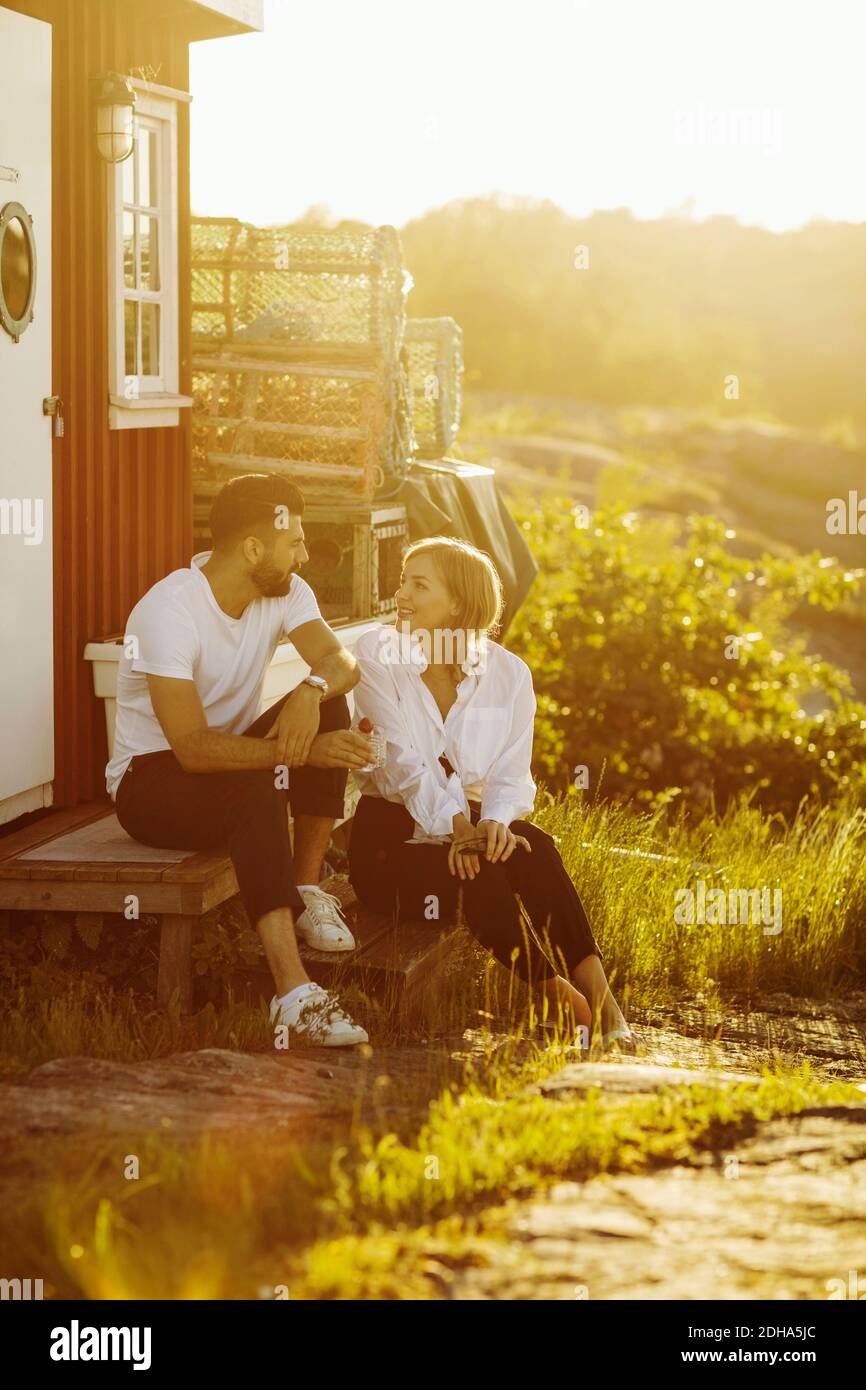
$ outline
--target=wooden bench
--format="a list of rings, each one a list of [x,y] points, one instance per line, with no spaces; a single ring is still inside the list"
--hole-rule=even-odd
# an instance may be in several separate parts
[[[0,910],[70,912],[92,914],[128,914],[129,921],[155,914],[161,922],[157,992],[157,1003],[165,1008],[177,990],[182,1012],[193,1007],[192,943],[194,930],[201,916],[236,895],[239,887],[229,855],[219,852],[154,849],[132,839],[119,824],[112,805],[102,800],[55,812],[0,839]],[[404,923],[397,929],[389,918],[364,910],[342,874],[324,881],[320,887],[339,896],[358,947],[353,953],[316,952],[300,942],[300,954],[310,975],[324,985],[359,977],[378,991],[395,982],[401,994],[414,990],[449,950],[450,929],[433,923]]]

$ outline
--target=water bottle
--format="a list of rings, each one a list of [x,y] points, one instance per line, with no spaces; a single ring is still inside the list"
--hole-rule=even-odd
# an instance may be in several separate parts
[[[365,716],[360,721],[358,725],[358,731],[367,736],[373,746],[374,754],[374,761],[356,770],[363,772],[369,772],[383,765],[385,761],[386,740],[383,734],[374,731],[372,723],[369,718]]]

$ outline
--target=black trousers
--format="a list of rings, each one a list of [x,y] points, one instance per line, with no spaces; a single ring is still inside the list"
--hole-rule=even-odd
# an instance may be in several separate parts
[[[269,911],[288,906],[297,917],[306,908],[296,886],[288,833],[287,806],[291,804],[292,814],[342,818],[347,770],[305,766],[289,769],[289,788],[277,788],[273,769],[233,770],[210,773],[185,772],[171,749],[133,757],[117,787],[116,808],[119,824],[136,840],[155,847],[227,850],[233,862],[242,899],[252,927]],[[320,705],[319,732],[350,728],[351,719],[345,696],[334,696]],[[269,707],[242,735],[264,738],[289,694]]]
[[[506,968],[512,968],[526,981],[535,985],[558,974],[568,977],[575,966],[592,953],[603,959],[578,893],[564,866],[552,836],[523,819],[510,822],[513,833],[525,837],[532,847],[531,854],[518,845],[505,863],[490,863],[480,855],[480,871],[473,880],[462,880],[448,872],[448,845],[407,844],[414,831],[414,819],[404,805],[365,795],[360,798],[353,821],[349,847],[349,878],[360,901],[373,910],[397,913],[397,920],[431,918],[431,899],[436,899],[436,920],[451,922],[456,917],[458,892],[462,887],[464,919],[474,935]],[[520,896],[538,940],[525,929],[516,894]],[[471,821],[478,823],[480,803],[470,801]]]

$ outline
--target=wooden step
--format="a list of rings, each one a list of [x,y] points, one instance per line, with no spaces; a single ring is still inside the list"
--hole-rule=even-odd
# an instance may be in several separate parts
[[[191,951],[200,917],[236,895],[239,889],[230,857],[221,851],[167,851],[143,846],[129,838],[118,824],[113,803],[95,802],[56,812],[0,839],[0,910],[71,911],[94,917],[111,913],[120,929],[128,922],[123,913],[132,893],[138,899],[138,916],[153,914],[161,918],[158,1000],[164,1006],[178,989],[184,1011],[192,1006],[195,981],[191,973]],[[451,938],[442,923],[406,922],[396,925],[391,916],[372,912],[360,905],[346,875],[335,875],[322,882],[321,888],[337,896],[357,944],[352,952],[322,952],[299,942],[300,955],[311,978],[326,987],[338,989],[352,982],[383,1000],[403,999],[417,990],[448,952]],[[238,972],[232,982],[238,992],[273,996],[273,981],[265,965]]]
[[[453,948],[458,930],[457,925],[410,920],[395,924],[393,917],[370,911],[359,903],[345,875],[334,875],[319,886],[340,898],[342,910],[357,944],[352,952],[325,952],[311,949],[303,942],[299,942],[299,954],[310,977],[320,984],[337,992],[349,985],[357,985],[367,994],[394,1003],[397,1008],[411,999]],[[270,999],[273,994],[273,982],[269,971],[262,966],[237,971],[231,982],[236,994]]]

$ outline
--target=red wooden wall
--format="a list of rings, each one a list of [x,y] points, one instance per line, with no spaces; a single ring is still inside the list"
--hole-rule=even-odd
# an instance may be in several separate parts
[[[53,27],[53,390],[64,402],[65,437],[54,441],[53,478],[55,685],[55,807],[105,796],[104,777],[107,749],[103,702],[93,694],[91,666],[82,656],[86,641],[122,631],[129,612],[143,592],[172,569],[188,564],[192,549],[192,509],[188,410],[181,410],[179,427],[108,430],[106,167],[96,149],[88,78],[110,69],[128,74],[145,65],[158,71],[146,75],[155,83],[184,90],[188,89],[188,48],[184,6],[167,0],[1,0],[9,8],[49,21]],[[190,395],[189,214],[189,107],[179,102],[180,392]]]

